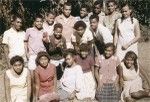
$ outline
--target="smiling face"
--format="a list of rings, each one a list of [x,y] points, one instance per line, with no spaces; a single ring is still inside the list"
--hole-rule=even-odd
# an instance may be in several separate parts
[[[80,28],[76,28],[78,29],[76,30],[79,35],[82,36],[84,34],[85,30],[83,27],[78,27]]]
[[[83,18],[87,16],[88,14],[88,12],[86,8],[81,8],[80,13],[80,17]]]
[[[16,61],[12,66],[13,70],[19,75],[22,73],[23,69],[23,63],[19,61]]]
[[[123,7],[121,11],[123,17],[126,18],[130,17],[130,16],[132,12],[132,10],[128,8],[130,7],[126,5],[126,6]]]
[[[70,67],[75,63],[74,58],[72,55],[69,54],[65,57],[65,61],[68,67]]]
[[[130,69],[133,65],[134,67],[134,62],[133,58],[129,57],[125,58],[124,62],[126,67]]]
[[[52,14],[48,14],[47,18],[46,16],[46,21],[49,25],[53,25],[54,23],[55,17],[56,16]]]
[[[90,21],[90,27],[94,30],[96,30],[98,26],[99,23],[96,18],[92,19]]]
[[[110,47],[105,48],[104,55],[106,59],[110,58],[114,53],[114,51],[113,47],[110,46]]]
[[[62,28],[57,28],[54,30],[54,34],[55,38],[60,39],[62,36]]]
[[[95,14],[99,14],[101,11],[101,7],[99,3],[98,5],[94,5],[94,8],[93,13]]]
[[[40,56],[39,62],[40,66],[44,68],[46,68],[49,62],[49,60],[46,56],[42,56],[41,58]]]
[[[88,54],[89,54],[88,51],[80,51],[80,55],[83,59],[87,58]]]
[[[43,23],[43,19],[41,18],[36,18],[34,24],[35,27],[40,30],[41,28],[42,30]]]
[[[116,5],[112,2],[109,2],[107,6],[108,10],[109,13],[113,13],[116,9]]]

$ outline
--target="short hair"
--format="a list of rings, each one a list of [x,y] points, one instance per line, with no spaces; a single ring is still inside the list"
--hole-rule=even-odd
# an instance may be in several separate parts
[[[71,3],[69,2],[65,2],[63,6],[63,8],[66,6],[71,6],[72,7]]]
[[[14,21],[18,18],[22,20],[22,19],[21,15],[15,14],[16,15],[12,15],[11,21]]]
[[[54,25],[54,29],[55,31],[58,27],[59,28],[63,29],[63,27],[61,23],[57,23]]]
[[[80,27],[83,27],[85,30],[87,26],[86,26],[85,22],[81,21],[77,21],[74,25],[74,29],[76,30]]]
[[[73,49],[67,49],[63,55],[65,59],[68,55],[69,55],[73,57],[76,55],[76,51]]]
[[[115,3],[113,4],[117,5],[117,2],[114,0],[108,0],[106,3],[107,6],[109,3]]]
[[[93,6],[100,5],[100,7],[103,7],[103,2],[101,1],[95,1]]]
[[[95,14],[94,14],[90,16],[89,20],[96,19],[98,22],[99,20],[99,16]]]
[[[56,12],[55,12],[52,10],[48,11],[46,14],[46,16],[50,16],[48,15],[51,14],[55,16],[56,16]]]
[[[112,43],[106,43],[104,48],[105,50],[109,47],[112,47],[114,52],[115,52],[115,45]]]
[[[87,51],[88,53],[90,49],[88,44],[84,43],[79,46],[80,52],[83,51]]]
[[[34,21],[38,18],[42,19],[43,21],[43,16],[41,14],[37,14],[36,16],[35,14]]]
[[[17,55],[13,57],[10,59],[10,64],[13,65],[14,65],[14,63],[19,61],[20,62],[24,65],[24,59],[20,56]]]
[[[48,53],[44,51],[42,51],[38,53],[37,56],[36,61],[35,59],[37,67],[40,63],[39,60],[39,59],[44,56],[48,58],[48,61],[50,61],[50,57]]]
[[[80,8],[81,11],[82,8],[86,8],[87,12],[90,12],[90,7],[88,5],[84,4],[82,4]]]

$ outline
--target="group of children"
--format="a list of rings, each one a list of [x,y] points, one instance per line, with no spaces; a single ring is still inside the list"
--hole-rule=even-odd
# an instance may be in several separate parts
[[[132,17],[132,10],[129,4],[125,3],[121,8],[121,14],[116,9],[117,5],[114,0],[110,0],[107,2],[108,12],[107,16],[102,10],[102,4],[97,1],[96,0],[93,6],[93,11],[89,14],[89,9],[87,5],[82,5],[80,11],[80,16],[76,18],[70,15],[71,11],[71,5],[67,2],[63,5],[62,14],[56,17],[55,12],[50,12],[45,15],[45,21],[43,22],[42,16],[36,15],[33,27],[26,30],[26,33],[21,30],[22,20],[19,16],[14,16],[12,19],[12,27],[4,33],[3,39],[3,43],[8,46],[9,55],[11,68],[6,71],[5,78],[6,98],[7,102],[30,102],[31,100],[34,102],[66,102],[71,100],[75,100],[85,102],[93,102],[97,100],[99,102],[119,102],[120,100],[123,102],[133,102],[137,99],[150,96],[150,91],[142,88],[142,80],[139,71],[137,43],[140,36],[140,30],[138,20]],[[25,62],[29,62],[26,66]]]

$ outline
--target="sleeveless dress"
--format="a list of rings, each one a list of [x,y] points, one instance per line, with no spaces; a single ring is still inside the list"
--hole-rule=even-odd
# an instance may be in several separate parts
[[[140,76],[139,75],[139,70],[138,68],[137,73],[134,68],[132,69],[127,69],[125,65],[123,64],[125,63],[121,63],[121,65],[123,69],[123,75],[124,83],[123,90],[121,94],[121,98],[122,102],[124,102],[124,98],[129,97],[130,97],[130,94],[134,92],[138,92],[139,90],[143,90],[142,85],[142,80]]]
[[[119,32],[119,38],[117,44],[117,48],[116,53],[120,60],[122,60],[127,52],[129,51],[133,51],[134,52],[138,55],[138,47],[137,43],[132,44],[128,49],[124,50],[122,50],[122,46],[128,43],[135,38],[134,30],[135,22],[137,22],[137,19],[133,18],[133,24],[130,17],[126,19],[122,21],[123,20],[119,19],[117,20]]]
[[[28,71],[27,68],[24,68],[22,74],[21,73],[20,77],[14,77],[14,76],[11,72],[11,70],[7,70],[6,73],[6,74],[8,77],[10,81],[10,87],[11,93],[10,91],[11,97],[11,102],[27,102],[27,77],[28,73],[27,75]]]

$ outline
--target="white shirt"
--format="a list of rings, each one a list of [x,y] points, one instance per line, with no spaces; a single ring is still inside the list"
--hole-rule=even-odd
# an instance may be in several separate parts
[[[20,31],[18,32],[12,28],[10,28],[10,29],[4,32],[3,41],[2,42],[3,44],[7,44],[9,48],[9,56],[8,54],[9,58],[10,58],[16,55],[18,55],[23,56],[25,53],[24,42],[25,36],[25,32],[24,31]]]
[[[81,90],[83,83],[83,73],[82,69],[80,65],[76,65],[70,68],[65,68],[62,78],[61,77],[60,82],[62,89],[68,92],[72,93],[74,90],[79,91]]]
[[[55,21],[53,25],[48,25],[47,22],[44,22],[43,25],[44,32],[45,30],[48,34],[49,35],[53,35],[53,32]]]
[[[108,28],[107,28],[101,24],[99,24],[97,29],[96,33],[92,33],[95,35],[93,36],[99,36],[100,33],[103,38],[104,40],[105,45],[107,43],[108,43],[112,42],[111,43],[113,42],[113,37],[111,33]]]
[[[91,31],[87,28],[86,29],[80,41],[80,44],[87,43],[89,43],[87,42],[93,40],[93,36]],[[76,36],[74,35],[77,33],[74,33],[73,35],[72,33],[71,40],[72,42],[76,42]]]

